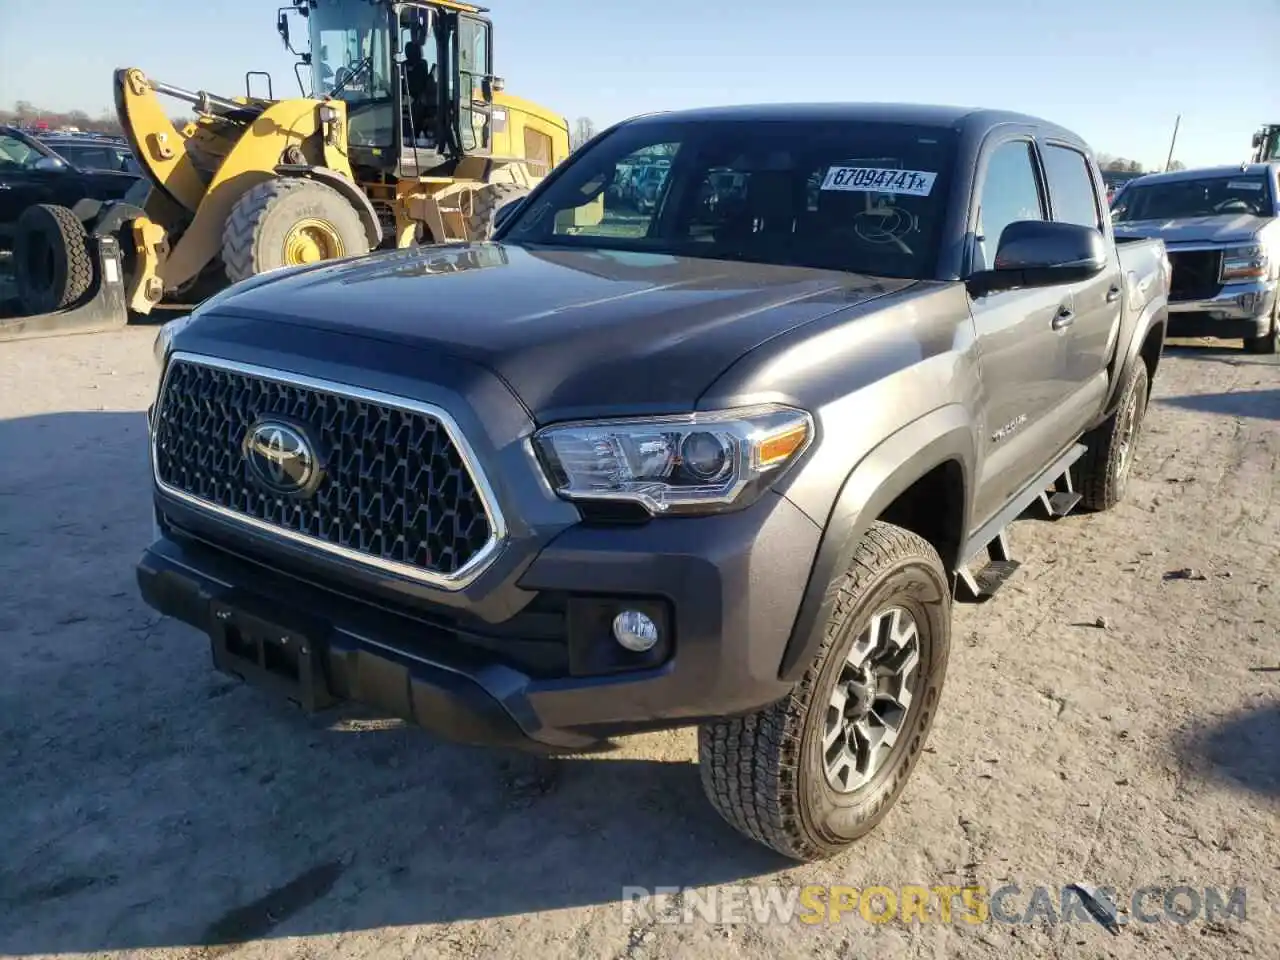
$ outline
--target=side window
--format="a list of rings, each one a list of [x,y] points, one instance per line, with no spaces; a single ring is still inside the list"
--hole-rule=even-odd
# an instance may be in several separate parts
[[[1050,195],[1056,221],[1092,227],[1101,229],[1102,223],[1096,191],[1086,158],[1081,152],[1065,147],[1050,145],[1042,149]]]
[[[980,207],[973,270],[992,269],[1001,233],[1009,224],[1019,221],[1045,219],[1030,144],[1024,141],[1010,141],[996,148],[990,157],[979,196]]]
[[[5,135],[0,135],[0,167],[19,168],[27,168],[32,167],[42,154],[16,138]]]

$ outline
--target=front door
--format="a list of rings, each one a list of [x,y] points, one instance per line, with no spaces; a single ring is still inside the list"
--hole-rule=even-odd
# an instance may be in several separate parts
[[[463,152],[470,154],[489,154],[492,149],[492,62],[491,25],[487,20],[462,13],[458,20],[457,43],[457,60],[459,72],[458,94],[460,127],[459,134]]]
[[[1061,329],[1074,308],[1070,290],[1064,286],[1008,290],[974,298],[970,304],[976,328],[982,390],[979,483],[973,519],[976,525],[986,522],[1002,505],[1027,485],[1052,457],[1059,408],[1070,392],[1062,379],[1067,343]],[[984,160],[970,263],[973,272],[992,268],[1001,233],[1011,222],[1046,219],[1048,208],[1040,183],[1031,140],[1011,139],[988,148]]]

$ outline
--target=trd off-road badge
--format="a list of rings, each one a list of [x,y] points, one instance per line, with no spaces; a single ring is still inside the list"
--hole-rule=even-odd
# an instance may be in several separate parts
[[[250,428],[244,441],[244,456],[255,478],[266,487],[280,494],[301,494],[309,491],[317,478],[318,466],[315,449],[304,433],[298,428],[279,420],[261,420]]]

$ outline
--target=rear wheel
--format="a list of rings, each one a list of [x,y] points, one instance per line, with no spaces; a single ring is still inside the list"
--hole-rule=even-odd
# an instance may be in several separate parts
[[[257,185],[239,198],[224,226],[222,256],[228,279],[234,283],[271,270],[367,253],[371,247],[359,214],[342,194],[325,184],[313,180],[278,178]]]
[[[65,207],[41,204],[28,207],[17,221],[14,239],[14,263],[19,301],[26,314],[48,313],[74,306],[90,292],[94,278],[93,259],[90,254],[87,234],[83,225],[71,210]]]
[[[489,239],[494,231],[494,218],[500,208],[528,194],[530,189],[514,184],[495,183],[482,186],[474,192],[471,216],[467,220],[468,238],[472,241],[481,241]]]
[[[951,593],[940,556],[927,541],[899,527],[877,521],[859,544],[850,567],[831,587],[836,599],[818,655],[788,698],[749,716],[710,722],[699,727],[699,764],[704,789],[719,814],[740,832],[796,860],[816,860],[837,854],[874,829],[898,799],[921,755],[937,709],[949,655]]]
[[[1094,511],[1108,511],[1124,498],[1147,406],[1149,378],[1145,363],[1138,359],[1123,391],[1119,407],[1106,421],[1084,438],[1087,451],[1080,461],[1081,482],[1080,487],[1082,502],[1086,509]]]

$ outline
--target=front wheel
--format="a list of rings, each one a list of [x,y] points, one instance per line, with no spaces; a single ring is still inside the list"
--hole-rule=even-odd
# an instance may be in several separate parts
[[[876,522],[859,545],[849,568],[832,587],[837,598],[818,654],[789,697],[752,715],[710,722],[699,727],[699,763],[704,790],[720,815],[740,832],[793,859],[809,862],[839,854],[876,827],[898,799],[921,755],[937,709],[950,653],[950,590],[942,562],[933,547],[919,536],[893,525]]]

